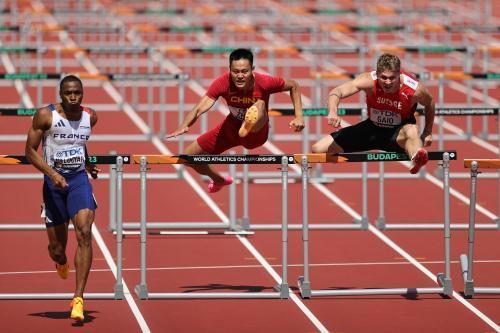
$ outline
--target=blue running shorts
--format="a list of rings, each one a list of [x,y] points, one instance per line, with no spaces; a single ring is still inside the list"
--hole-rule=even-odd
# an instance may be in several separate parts
[[[49,177],[44,176],[43,193],[46,226],[51,227],[67,223],[82,209],[89,209],[93,211],[98,207],[92,192],[92,186],[88,178],[86,171],[82,169],[79,173],[63,175],[69,185],[64,189],[56,189]]]

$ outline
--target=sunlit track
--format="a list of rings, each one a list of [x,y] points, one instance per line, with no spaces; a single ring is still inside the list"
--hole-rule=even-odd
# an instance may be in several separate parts
[[[208,83],[228,66],[223,48],[255,47],[258,70],[304,82],[303,105],[317,106],[314,89],[310,73],[315,70],[353,73],[371,68],[374,56],[392,44],[436,48],[438,54],[391,48],[401,56],[408,69],[455,70],[474,58],[470,72],[498,72],[498,50],[481,46],[499,41],[497,3],[485,0],[473,8],[469,3],[415,4],[361,3],[298,2],[266,1],[259,3],[248,1],[220,3],[160,2],[154,4],[101,2],[61,3],[39,0],[33,4],[18,2],[18,21],[12,21],[10,7],[3,10],[11,31],[22,28],[26,7],[33,17],[27,28],[43,32],[30,34],[29,47],[46,43],[49,49],[122,45],[129,48],[166,45],[157,51],[138,55],[101,55],[91,52],[61,53],[62,72],[99,73],[112,73],[123,62],[122,70],[144,72],[151,65],[154,72],[187,73],[185,112],[204,94]],[[300,167],[289,164],[289,263],[290,300],[142,300],[138,290],[125,290],[127,301],[88,301],[86,329],[96,331],[126,328],[132,331],[218,332],[233,331],[245,332],[264,331],[303,332],[400,331],[402,327],[409,332],[448,330],[458,332],[500,332],[497,297],[462,298],[462,259],[458,260],[467,243],[466,231],[453,229],[451,253],[453,292],[449,300],[440,295],[413,297],[399,295],[352,297],[344,296],[301,300],[296,281],[303,268],[300,233]],[[356,222],[366,219],[367,230],[311,230],[313,286],[334,290],[387,288],[391,286],[412,285],[435,286],[436,275],[443,267],[441,228],[443,181],[433,162],[419,176],[407,177],[408,162],[396,163],[384,163],[386,207],[389,223],[405,226],[414,220],[422,225],[422,230],[383,229],[373,221],[380,193],[376,190],[377,163],[366,163],[368,205],[365,210],[358,169],[350,163],[324,165],[323,179],[311,164],[309,190],[311,219],[316,226],[340,225],[361,226]],[[163,166],[149,165],[147,221],[202,221],[208,216],[229,225],[234,218],[229,206],[234,192],[239,215],[245,200],[239,201],[246,185],[250,213],[243,214],[255,229],[247,235],[230,235],[218,230],[163,235],[154,229],[147,233],[148,291],[164,288],[180,293],[215,292],[268,292],[274,283],[280,283],[280,235],[274,230],[257,227],[277,225],[278,183],[266,178],[280,174],[263,166],[250,166],[256,178],[245,185],[243,180],[215,195],[206,194],[206,181],[181,165]],[[159,114],[147,110],[145,83],[127,85],[109,81],[85,83],[87,101],[103,116],[90,147],[100,152],[118,151],[132,155],[183,154],[184,143],[179,140],[164,141],[156,132]],[[441,124],[435,121],[434,134],[444,132],[444,146],[439,148],[436,134],[431,150],[458,150],[458,160],[450,163],[451,220],[465,230],[469,203],[469,175],[461,160],[474,157],[489,159],[498,157],[496,117],[476,118],[468,122],[462,117],[443,117]],[[44,249],[44,237],[33,231],[3,232],[2,252],[8,253],[15,242],[31,239],[23,248],[33,253],[23,266],[9,259],[0,273],[2,292],[23,286],[36,292],[38,285],[71,290],[72,284],[56,284]],[[498,285],[498,224],[496,172],[479,175],[478,222],[490,229],[477,232],[477,285]],[[6,166],[0,176],[1,183],[13,188],[2,209],[10,224],[36,218],[30,201],[38,201],[41,176],[32,168]],[[69,324],[65,315],[66,303],[48,302],[4,301],[1,309],[5,319],[21,328],[36,326],[41,332],[61,330]],[[451,80],[446,83],[445,101],[462,108],[489,104],[496,108],[498,82],[473,83]],[[103,255],[96,253],[89,291],[102,290],[117,270],[113,262],[116,232],[94,233],[98,247],[104,247]],[[273,117],[271,141],[251,153],[281,155],[299,152],[307,146],[288,132],[287,117]],[[125,221],[137,220],[141,176],[138,165],[124,167]],[[0,117],[2,153],[21,155],[26,121]],[[141,272],[139,249],[143,239],[131,232],[123,237],[125,261],[123,283],[138,283]],[[112,200],[111,171],[92,184],[100,202],[98,225],[102,232]],[[34,82],[0,79],[8,94],[18,95],[26,107],[33,106],[32,96],[37,93]],[[32,70],[23,60],[35,67],[35,57],[1,52],[0,59],[6,72]],[[184,139],[188,143],[228,113],[220,102]],[[347,48],[360,44],[365,51],[321,54],[307,50],[321,44]],[[178,121],[175,103],[170,98],[164,114],[168,130],[173,130]],[[328,130],[325,119],[308,119],[311,140]],[[48,80],[43,83],[44,104],[57,83]],[[288,107],[286,95],[272,98],[271,107]],[[1,45],[15,45],[18,34],[12,32]],[[56,73],[48,60],[40,72]],[[357,121],[352,115],[343,118],[343,127]],[[113,125],[134,133],[128,140],[125,130],[116,135]],[[16,184],[20,183],[33,190],[22,195]],[[347,105],[356,108],[363,104],[361,99]],[[272,54],[279,45],[290,50]],[[155,112],[164,108],[154,102]],[[44,54],[52,60],[55,51]],[[10,98],[8,107],[18,107]],[[327,179],[339,172],[343,177]],[[390,318],[375,313],[391,313]],[[116,312],[124,319],[116,322]],[[212,55],[200,51],[212,49]],[[82,11],[76,19],[74,10]]]
[[[85,58],[80,58],[84,65],[90,73],[97,73],[98,70]],[[170,153],[162,143],[157,138],[153,138],[153,142],[157,147],[159,146],[161,147],[160,151],[165,154]],[[142,131],[145,132],[147,131],[147,126],[136,116],[135,122]],[[117,93],[111,85],[107,86],[105,82],[104,87],[112,96],[116,96]],[[124,110],[128,110],[128,115],[135,114],[135,113],[131,107],[125,104]],[[209,200],[208,196],[200,189],[199,194],[205,196],[207,200]],[[316,322],[316,325],[320,325],[318,328],[323,331],[326,329],[320,324]],[[199,188],[193,180],[192,187]],[[75,45],[69,44],[65,46],[70,47]],[[313,318],[310,318],[313,322],[317,321]],[[185,177],[189,180],[189,175]],[[240,240],[244,240],[242,238],[238,237]],[[296,302],[301,302],[296,299]],[[213,207],[215,205],[210,205]],[[292,296],[295,298],[297,296]],[[227,220],[227,217],[224,219]]]
[[[433,281],[436,281],[437,277],[425,268],[424,266],[414,259],[401,248],[391,241],[384,235],[379,232],[376,228],[369,226],[369,230],[375,234],[375,235],[383,240],[390,246],[410,261],[414,265],[417,267]],[[332,201],[344,208],[345,211],[351,214],[354,219],[360,220],[361,216],[360,214],[351,209],[330,191],[320,184],[313,184],[314,187],[321,188],[323,193],[330,197]],[[457,299],[469,309],[476,314],[489,325],[496,330],[500,329],[492,320],[481,313],[460,296],[457,292],[453,291],[453,296]],[[281,150],[268,141],[264,146],[273,154],[284,154]],[[430,179],[435,180],[438,186],[442,183],[432,176],[426,175]],[[173,63],[169,65],[169,70],[178,70]],[[196,88],[200,95],[205,91],[199,86]],[[296,166],[290,166],[298,173],[300,169]],[[452,192],[455,196],[458,194],[456,192]],[[490,213],[492,216],[496,216],[494,214]],[[221,112],[225,113],[224,111],[220,109]],[[408,162],[400,162],[405,164]]]

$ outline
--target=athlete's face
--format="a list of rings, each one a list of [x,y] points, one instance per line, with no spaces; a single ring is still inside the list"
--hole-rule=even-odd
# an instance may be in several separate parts
[[[377,73],[377,76],[378,82],[381,87],[385,93],[392,93],[396,92],[399,88],[400,84],[400,72],[396,71],[388,70],[384,70],[384,71]]]
[[[253,69],[248,59],[238,59],[240,60],[235,60],[231,62],[230,67],[230,73],[232,81],[236,87],[240,90],[244,90],[250,86],[252,82],[253,77],[252,72]]]
[[[83,89],[80,83],[76,81],[69,81],[64,83],[60,92],[60,95],[63,106],[69,109],[79,109],[83,98]]]

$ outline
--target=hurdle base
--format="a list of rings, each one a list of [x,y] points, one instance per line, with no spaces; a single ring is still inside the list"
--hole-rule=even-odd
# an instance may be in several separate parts
[[[358,220],[354,220],[353,223],[360,225],[362,230],[368,230],[369,222],[367,217],[360,217],[362,218]]]
[[[274,286],[273,288],[275,291],[280,293],[281,299],[288,299],[289,297],[289,284],[287,283],[282,283]]]
[[[310,224],[309,227],[310,230],[361,230],[363,225],[357,224],[328,224]],[[282,230],[282,224],[254,224],[250,226],[250,230]],[[302,224],[289,224],[287,228],[290,230],[302,230],[303,226]]]
[[[384,217],[380,217],[376,219],[375,222],[376,227],[380,230],[385,230],[386,228],[386,219]]]
[[[229,224],[224,222],[147,222],[146,229],[208,229],[225,229],[229,228]],[[141,222],[123,222],[123,230],[139,230],[141,227]]]
[[[74,297],[74,293],[0,293],[0,300],[72,300]],[[83,298],[86,299],[115,299],[115,293],[84,293]]]
[[[237,218],[236,221],[235,227],[231,229],[234,231],[242,231],[249,230],[250,226],[249,219],[248,217],[243,217],[241,218]]]
[[[475,291],[474,287],[474,283],[472,279],[471,281],[466,281],[464,284],[464,296],[467,298],[472,298],[474,295]]]
[[[138,284],[140,285],[136,285],[134,289],[136,294],[137,295],[139,299],[143,300],[148,299],[148,292],[147,285],[143,284]]]
[[[357,289],[335,290],[311,290],[311,297],[320,296],[353,296],[376,295],[410,295],[412,296],[422,294],[444,294],[444,288],[396,288],[384,289]]]
[[[488,287],[475,287],[474,290],[474,294],[500,294],[500,288]]]
[[[217,292],[209,293],[211,292],[203,293],[183,293],[179,292],[175,293],[165,293],[153,292],[148,294],[148,299],[281,299],[281,292],[249,292],[247,293]]]
[[[438,273],[437,278],[437,282],[442,286],[443,294],[447,296],[451,296],[453,292],[451,278],[447,277],[446,277],[444,273]]]
[[[124,297],[124,293],[123,284],[119,283],[116,283],[114,287],[114,299],[119,300],[123,299]]]
[[[444,223],[407,223],[403,224],[393,223],[385,223],[383,230],[444,230]],[[496,230],[500,228],[493,223],[491,224],[478,224],[474,227],[477,229],[484,230]],[[465,230],[469,228],[469,224],[461,224],[455,223],[450,225],[450,229],[455,230]]]
[[[311,290],[310,283],[309,281],[305,282],[303,276],[299,276],[298,281],[298,285],[300,293],[302,298],[306,298],[306,299],[311,297]]]

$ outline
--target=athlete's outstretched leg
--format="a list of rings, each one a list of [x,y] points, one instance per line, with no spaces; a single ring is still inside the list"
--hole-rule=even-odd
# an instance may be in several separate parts
[[[315,153],[329,153],[333,154],[342,153],[343,151],[342,147],[336,143],[331,135],[327,135],[320,139],[320,140],[313,144],[312,148],[312,152]]]
[[[224,186],[229,185],[234,181],[230,176],[224,177],[214,170],[212,166],[207,164],[187,164],[191,167],[199,174],[208,176],[211,180],[208,186],[208,192],[213,193],[217,192]],[[191,155],[210,154],[203,150],[196,140],[189,145],[185,151],[185,154]]]

